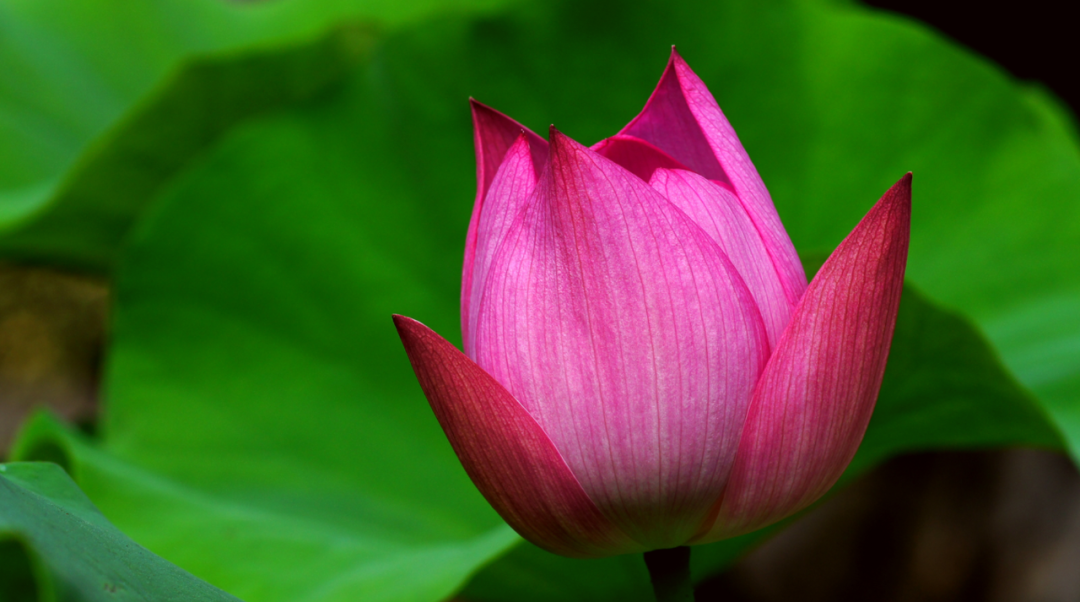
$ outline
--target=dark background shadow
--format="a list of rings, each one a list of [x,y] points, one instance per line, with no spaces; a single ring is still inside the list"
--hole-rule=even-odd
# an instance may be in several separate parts
[[[1080,41],[1080,23],[1073,13],[1078,8],[1074,3],[1058,1],[1036,0],[1005,4],[1006,9],[993,7],[988,3],[922,0],[868,0],[866,5],[910,16],[932,26],[942,33],[992,60],[1020,79],[1040,82],[1053,91],[1071,107],[1074,115],[1080,114]]]

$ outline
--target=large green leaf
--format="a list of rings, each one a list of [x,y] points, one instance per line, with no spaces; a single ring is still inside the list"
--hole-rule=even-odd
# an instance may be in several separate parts
[[[855,471],[900,451],[944,446],[1057,445],[1057,436],[1024,386],[1050,391],[1022,369],[1019,351],[1050,359],[1064,392],[1050,408],[1073,442],[1080,433],[1068,416],[1070,364],[1063,353],[1077,333],[1066,323],[1045,333],[1023,327],[1026,308],[1075,302],[1079,237],[1073,236],[1080,161],[1070,130],[1045,98],[1016,86],[995,69],[917,26],[843,5],[815,3],[694,2],[677,5],[596,1],[538,3],[474,18],[460,16],[409,26],[386,38],[334,93],[247,119],[171,175],[124,250],[107,384],[108,408],[100,448],[83,445],[44,421],[24,435],[20,454],[32,458],[57,441],[67,447],[80,482],[105,513],[134,538],[194,573],[253,602],[283,599],[438,599],[515,540],[469,484],[418,392],[388,317],[392,311],[411,315],[456,339],[458,271],[474,176],[466,97],[473,95],[539,128],[552,121],[585,143],[614,132],[639,110],[664,65],[667,45],[674,41],[723,104],[772,191],[790,233],[802,249],[832,248],[891,183],[910,168],[917,172],[910,278],[929,298],[907,288],[887,383]],[[480,573],[468,593],[480,599],[530,599],[530,590],[562,598],[627,599],[641,595],[641,562],[631,557],[576,564],[524,545]],[[716,569],[753,538],[699,548],[699,574]],[[1006,373],[979,330],[986,329],[1024,385]],[[941,301],[975,319],[974,323],[934,303]],[[188,537],[196,526],[208,526],[205,539]]]
[[[318,41],[333,24],[347,21],[378,29],[397,26],[436,12],[491,9],[505,0],[283,0],[255,3],[214,0],[14,0],[0,5],[0,174],[0,251],[5,257],[107,271],[128,224],[152,195],[153,189],[215,138],[221,128],[260,110],[316,92],[356,50],[351,40]],[[283,80],[267,77],[265,54],[287,53],[300,46],[290,69],[277,60]],[[208,93],[219,102],[214,106],[203,106]],[[249,60],[237,60],[237,52],[253,55]],[[168,90],[165,100],[153,91]]]
[[[788,116],[768,125],[797,131],[802,143],[793,148],[770,135],[750,149],[771,187],[797,247],[828,246],[838,242],[856,216],[891,178],[888,171],[915,171],[916,200],[908,274],[932,299],[962,311],[985,332],[1019,381],[1037,395],[1065,433],[1073,458],[1080,458],[1080,182],[1080,148],[1071,115],[1039,87],[1014,83],[995,67],[937,38],[924,28],[892,20],[868,18],[862,11],[810,12],[817,33],[802,45],[799,105],[813,117],[799,124]],[[762,110],[752,90],[740,89],[724,106],[744,110],[751,119],[741,131],[748,138],[766,121],[752,116]]]
[[[237,602],[237,599],[163,560],[132,541],[106,520],[59,466],[48,463],[0,464],[0,599],[12,602],[28,602],[40,599],[76,602],[134,601],[157,602]]]
[[[455,511],[453,497],[462,493],[477,495],[446,478],[429,474],[440,467],[423,466],[407,457],[391,466],[412,465],[414,474],[387,475],[382,486],[369,480],[349,479],[299,457],[289,458],[288,450],[245,458],[240,467],[234,483],[217,482],[235,459],[211,451],[190,458],[208,473],[204,482],[147,469],[89,446],[50,417],[40,415],[28,425],[13,454],[19,457],[46,459],[65,463],[88,496],[132,538],[184,568],[246,600],[365,600],[384,601],[444,599],[479,565],[518,539],[482,505],[475,506],[480,518]],[[403,495],[401,490],[430,475],[431,486],[446,497]],[[360,469],[371,471],[375,463],[359,458]],[[405,450],[414,457],[423,453]]]
[[[192,59],[160,92],[135,106],[122,120],[94,141],[56,187],[42,188],[41,207],[10,224],[4,233],[2,216],[6,206],[0,197],[0,254],[8,259],[52,263],[85,270],[107,271],[114,262],[117,250],[143,208],[173,175],[194,160],[224,132],[257,114],[315,97],[338,83],[370,46],[373,36],[369,28],[346,24],[312,41],[216,57]]]
[[[1041,404],[1008,373],[986,339],[968,319],[931,303],[916,287],[905,285],[888,364],[880,395],[865,438],[844,478],[859,474],[870,466],[901,451],[998,446],[1030,446],[1063,449],[1064,442],[1056,425]]]

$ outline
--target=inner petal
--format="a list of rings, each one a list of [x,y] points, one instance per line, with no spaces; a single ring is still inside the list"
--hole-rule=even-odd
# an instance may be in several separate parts
[[[684,213],[634,175],[604,157],[556,133],[552,140],[551,165],[496,253],[480,303],[477,336],[477,362],[509,390],[541,424],[598,508],[636,540],[654,548],[681,545],[698,530],[723,489],[742,427],[750,394],[764,364],[768,347],[765,329],[751,294],[722,249]]]
[[[762,315],[769,338],[770,349],[774,348],[787,325],[795,307],[785,293],[782,281],[763,238],[738,197],[728,188],[687,170],[659,168],[652,174],[650,185],[683,211],[707,233],[726,253],[746,283]]]
[[[637,137],[625,135],[617,135],[599,142],[591,149],[631,172],[645,182],[649,182],[654,172],[658,169],[690,169],[654,145]]]

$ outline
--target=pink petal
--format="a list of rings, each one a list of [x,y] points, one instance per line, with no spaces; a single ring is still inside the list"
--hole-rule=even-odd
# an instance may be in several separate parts
[[[446,434],[469,476],[491,505],[518,533],[535,544],[555,553],[573,557],[596,557],[643,550],[603,516],[586,494],[541,427],[509,393],[480,367],[435,332],[415,320],[395,314],[394,321],[420,384]]]
[[[465,354],[475,359],[474,344],[478,304],[485,284],[493,253],[505,236],[514,219],[528,200],[536,185],[536,174],[529,142],[526,133],[519,133],[518,139],[505,154],[505,158],[489,187],[483,208],[470,231],[473,253],[470,277],[467,282],[463,281],[462,300],[462,328]]]
[[[729,188],[687,170],[660,168],[653,172],[650,185],[683,211],[715,240],[726,253],[747,285],[762,315],[768,335],[770,349],[776,345],[792,314],[794,306],[785,295],[781,278],[770,258],[768,249],[739,200]]]
[[[771,524],[811,504],[835,483],[854,455],[866,429],[881,384],[900,299],[909,240],[911,200],[910,173],[888,191],[830,257],[809,286],[756,388],[734,467],[714,525],[695,542],[703,543],[737,535]]]
[[[642,112],[619,133],[646,140],[706,178],[730,186],[742,203],[765,243],[780,279],[790,305],[796,305],[806,287],[806,277],[797,254],[782,224],[763,182],[729,122],[704,84],[673,48],[669,63],[658,85]]]
[[[547,142],[524,126],[502,113],[470,98],[474,127],[474,141],[476,152],[477,174],[477,194],[467,235],[464,255],[461,299],[463,334],[467,350],[470,343],[470,330],[468,322],[472,294],[478,229],[486,198],[499,170],[509,151],[523,134],[527,139],[533,165],[533,185],[547,161]]]
[[[623,531],[649,548],[680,545],[696,532],[725,484],[752,388],[766,360],[767,341],[760,315],[748,290],[721,249],[682,212],[628,171],[553,130],[551,140],[551,161],[529,203],[496,253],[478,313],[477,362],[513,394],[539,423],[562,454],[590,498]]]
[[[474,143],[476,151],[478,190],[477,200],[481,201],[485,196],[506,154],[523,132],[527,136],[533,155],[535,173],[539,175],[548,159],[548,142],[517,121],[500,112],[470,98],[474,127]]]
[[[672,169],[689,169],[657,147],[639,138],[628,136],[617,135],[602,141],[593,146],[591,149],[626,169],[644,181],[649,182],[655,170],[663,168]]]

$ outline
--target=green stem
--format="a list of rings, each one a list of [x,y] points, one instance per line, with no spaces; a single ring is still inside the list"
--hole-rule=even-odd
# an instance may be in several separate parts
[[[690,548],[685,546],[675,548],[654,550],[644,553],[644,559],[649,571],[657,602],[694,602],[694,595],[690,575],[689,563],[690,557]]]

